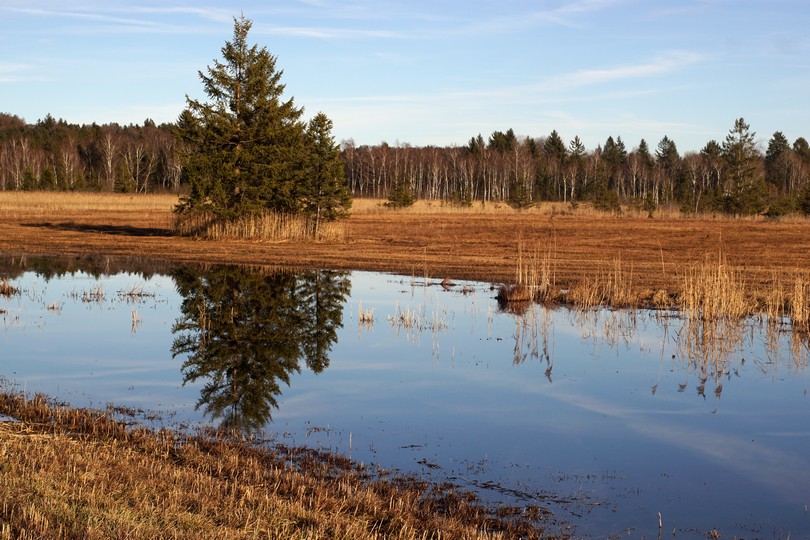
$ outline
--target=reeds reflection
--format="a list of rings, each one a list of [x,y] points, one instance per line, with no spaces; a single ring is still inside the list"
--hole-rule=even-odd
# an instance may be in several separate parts
[[[302,359],[316,374],[329,366],[329,351],[337,340],[337,329],[342,327],[342,306],[350,291],[350,280],[346,273],[326,271],[270,272],[240,267],[217,267],[203,272],[186,269],[176,270],[173,276],[182,299],[181,316],[174,324],[173,356],[188,355],[182,366],[184,383],[205,380],[197,406],[213,419],[220,419],[222,428],[252,431],[262,428],[270,419],[283,383],[289,386],[291,373],[300,371]]]
[[[519,309],[512,303],[501,310],[514,319],[514,338],[513,361],[515,365],[536,360],[546,365],[546,378],[552,383],[551,375],[555,362],[565,362],[567,358],[555,358],[554,341],[555,316],[566,310],[568,324],[579,332],[582,343],[593,349],[595,357],[603,357],[605,351],[612,351],[618,358],[637,346],[644,357],[655,358],[649,353],[658,352],[658,376],[651,388],[653,396],[658,392],[666,362],[670,370],[683,373],[683,380],[675,389],[679,394],[692,387],[697,396],[721,398],[725,385],[740,377],[741,368],[748,362],[764,375],[775,375],[781,370],[799,373],[806,370],[810,356],[810,334],[785,318],[777,321],[764,317],[751,317],[735,319],[694,317],[680,311],[624,309],[620,310],[602,309],[583,310],[567,307],[551,309],[538,303],[521,304]]]

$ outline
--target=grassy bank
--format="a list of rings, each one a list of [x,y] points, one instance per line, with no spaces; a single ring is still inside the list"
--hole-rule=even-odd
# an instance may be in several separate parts
[[[0,421],[0,539],[78,538],[274,538],[297,539],[329,538],[366,539],[394,538],[398,539],[457,538],[480,539],[548,537],[539,526],[545,514],[539,507],[522,509],[522,517],[509,507],[491,511],[478,504],[475,499],[448,486],[434,486],[418,480],[372,474],[341,457],[303,449],[263,446],[212,432],[185,436],[135,427],[112,411],[79,410],[56,405],[40,395],[32,398],[5,392],[0,393],[0,413],[18,421]]]

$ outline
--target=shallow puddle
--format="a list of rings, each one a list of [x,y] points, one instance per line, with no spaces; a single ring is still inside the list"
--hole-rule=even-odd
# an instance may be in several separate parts
[[[715,529],[724,537],[799,537],[810,534],[810,406],[807,395],[808,340],[784,327],[751,320],[742,325],[688,323],[675,313],[594,311],[585,312],[529,306],[524,309],[500,309],[491,284],[466,282],[441,285],[438,280],[359,272],[289,272],[228,267],[137,267],[138,271],[119,271],[119,264],[47,263],[31,259],[6,261],[0,273],[18,293],[0,297],[0,375],[11,385],[30,393],[42,392],[77,406],[116,406],[159,413],[152,421],[164,426],[227,425],[262,433],[286,444],[303,444],[344,453],[358,461],[456,483],[495,503],[544,506],[576,525],[576,536],[658,536],[667,536],[703,538]]]

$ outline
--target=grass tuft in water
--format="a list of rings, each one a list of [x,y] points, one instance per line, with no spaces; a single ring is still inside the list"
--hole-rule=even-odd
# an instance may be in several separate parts
[[[2,278],[0,281],[0,296],[10,297],[11,296],[18,293],[18,289],[14,287],[8,282],[7,278]]]

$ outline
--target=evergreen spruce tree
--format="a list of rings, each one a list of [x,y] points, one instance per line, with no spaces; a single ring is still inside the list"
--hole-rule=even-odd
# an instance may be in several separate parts
[[[331,135],[332,121],[321,111],[310,121],[307,128],[307,137],[310,148],[310,160],[303,197],[303,211],[311,217],[315,236],[318,237],[321,222],[346,216],[351,204],[351,196],[345,180],[345,168],[340,156],[340,151]]]
[[[769,142],[765,157],[765,178],[767,182],[782,189],[785,194],[788,190],[787,181],[791,164],[792,150],[789,142],[782,132],[778,131],[773,134]]]
[[[654,165],[654,161],[650,152],[648,144],[645,139],[641,138],[637,151],[642,160],[642,165],[645,167],[650,168]]]
[[[556,160],[559,164],[563,163],[567,156],[567,150],[564,142],[559,134],[555,129],[550,134],[546,139],[544,143],[544,149],[547,154]]]
[[[724,204],[726,212],[734,214],[750,214],[760,212],[764,209],[764,175],[761,169],[761,161],[759,152],[756,147],[755,135],[743,118],[738,118],[722,145],[723,157],[725,163]]]
[[[569,154],[573,162],[578,162],[585,158],[584,157],[586,153],[586,148],[577,134],[574,139],[570,141],[569,146]]]
[[[295,106],[293,99],[283,100],[284,85],[280,81],[283,72],[276,69],[276,58],[264,48],[248,44],[247,37],[253,23],[243,16],[234,20],[233,39],[222,48],[223,61],[217,60],[199,75],[209,102],[187,98],[187,107],[178,120],[178,134],[191,150],[185,157],[184,175],[191,188],[190,194],[182,200],[179,210],[207,210],[224,219],[259,214],[268,210],[293,213],[299,210],[302,183],[306,172],[306,144],[303,124],[300,120],[302,109]]]
[[[659,142],[656,152],[656,156],[659,166],[667,172],[672,173],[677,167],[680,160],[680,156],[674,141],[665,135]]]

